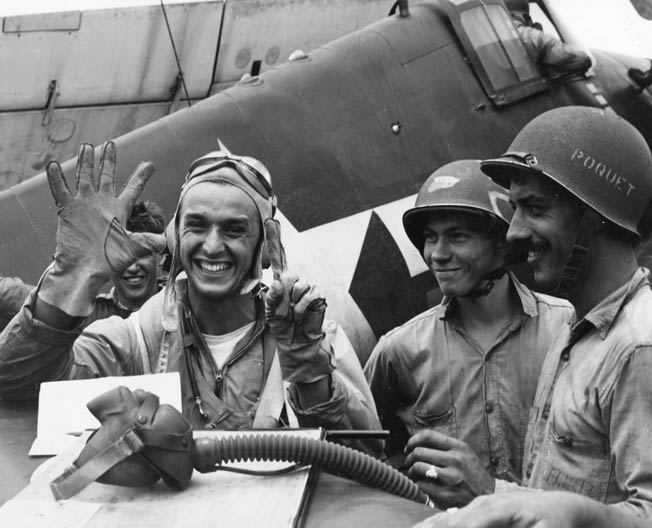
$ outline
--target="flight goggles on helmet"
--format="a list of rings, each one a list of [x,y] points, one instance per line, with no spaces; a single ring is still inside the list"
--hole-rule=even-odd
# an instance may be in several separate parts
[[[274,195],[271,183],[271,177],[266,167],[256,159],[246,156],[236,156],[227,151],[224,146],[220,143],[220,150],[195,160],[191,165],[186,175],[184,184],[182,188],[187,186],[190,182],[196,178],[224,167],[230,168],[236,171],[248,185],[256,191],[263,198],[270,201],[272,205],[272,215],[275,213],[277,204],[276,196]]]

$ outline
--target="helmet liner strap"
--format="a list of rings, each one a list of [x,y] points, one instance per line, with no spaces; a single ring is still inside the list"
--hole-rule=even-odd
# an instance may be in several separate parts
[[[565,297],[578,280],[581,268],[588,252],[588,246],[600,222],[599,214],[586,207],[580,222],[575,240],[570,250],[559,281],[553,291],[554,293]]]

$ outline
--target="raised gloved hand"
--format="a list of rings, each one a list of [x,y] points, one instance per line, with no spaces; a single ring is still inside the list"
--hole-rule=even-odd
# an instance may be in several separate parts
[[[123,227],[132,207],[154,170],[152,163],[141,163],[130,177],[123,191],[116,198],[115,191],[116,146],[110,142],[105,144],[102,150],[99,171],[94,170],[93,145],[85,144],[81,147],[76,170],[76,193],[70,192],[59,163],[51,161],[47,167],[47,178],[57,207],[58,221],[54,261],[47,270],[39,286],[38,298],[72,316],[86,316],[92,311],[94,299],[104,283],[120,273],[134,261],[154,252],[159,252],[165,247],[165,237],[159,234],[147,233],[128,233]]]
[[[265,312],[267,323],[276,340],[277,348],[283,379],[290,382],[311,383],[327,376],[333,371],[330,349],[323,345],[324,335],[322,328],[326,306],[325,298],[321,297],[315,287],[300,279],[294,274],[286,271],[285,258],[281,244],[278,222],[268,219],[265,228],[266,233],[267,253],[274,274],[274,279],[267,294],[265,302]]]

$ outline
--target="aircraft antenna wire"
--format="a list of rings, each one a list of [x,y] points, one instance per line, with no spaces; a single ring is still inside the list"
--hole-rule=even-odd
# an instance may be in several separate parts
[[[173,36],[171,30],[165,6],[163,0],[160,0],[160,3],[162,10],[168,33],[171,44],[178,69],[181,82],[184,92],[186,100],[189,108],[191,104],[184,76],[175,44]]]

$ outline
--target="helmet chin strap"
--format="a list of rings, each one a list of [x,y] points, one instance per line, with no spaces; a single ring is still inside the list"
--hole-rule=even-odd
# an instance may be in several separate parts
[[[487,296],[493,289],[496,281],[503,277],[507,271],[506,266],[501,266],[486,274],[482,281],[473,289],[461,297],[469,299],[473,299]]]
[[[597,213],[587,207],[582,216],[573,245],[570,250],[560,278],[558,283],[552,291],[555,295],[566,298],[569,292],[578,280],[580,270],[585,260],[588,250],[588,246],[600,222],[600,217]]]

